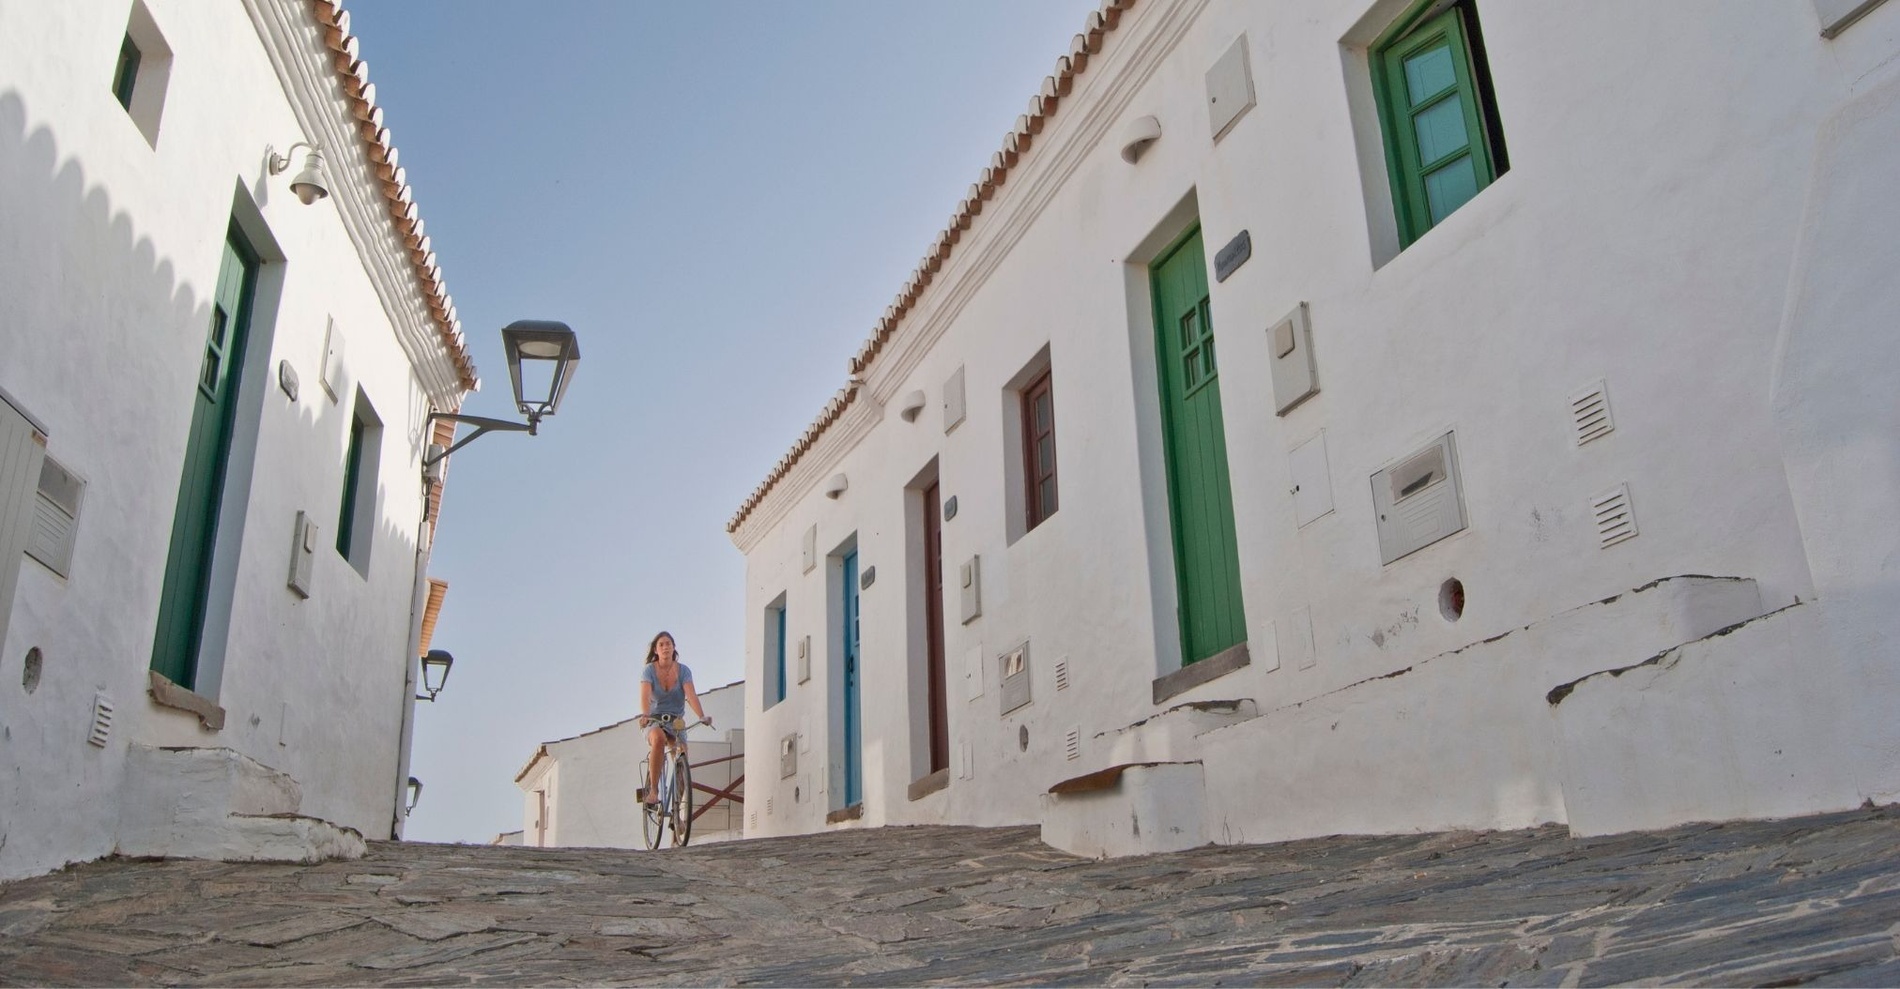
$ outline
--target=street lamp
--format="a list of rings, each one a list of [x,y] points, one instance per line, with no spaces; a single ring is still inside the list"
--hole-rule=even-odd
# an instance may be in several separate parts
[[[432,649],[422,658],[421,663],[424,687],[428,695],[417,695],[415,699],[433,701],[445,685],[453,662],[453,656],[445,650]]]
[[[422,462],[425,473],[434,478],[433,468],[452,453],[489,431],[522,431],[536,436],[541,418],[555,414],[570,383],[580,355],[575,332],[564,323],[544,320],[519,320],[504,328],[502,335],[517,411],[528,419],[525,423],[494,418],[443,412],[432,413],[429,421],[446,420],[476,426],[473,432],[445,449],[432,443]],[[534,396],[524,394],[524,362],[531,379],[545,377],[546,389],[537,386]]]
[[[412,813],[419,801],[423,788],[422,782],[416,776],[409,776],[407,780],[407,797],[405,813]]]

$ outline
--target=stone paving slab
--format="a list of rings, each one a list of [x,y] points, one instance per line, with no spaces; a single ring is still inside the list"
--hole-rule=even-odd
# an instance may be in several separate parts
[[[1900,985],[1900,807],[1782,821],[1690,826],[1663,832],[1574,839],[1562,830],[1330,838],[1266,846],[1228,846],[1114,861],[1083,860],[1046,848],[1031,828],[887,828],[649,852],[374,843],[366,859],[306,866],[107,860],[0,887],[0,986],[201,985],[339,986],[872,985],[1198,986],[1203,985]]]

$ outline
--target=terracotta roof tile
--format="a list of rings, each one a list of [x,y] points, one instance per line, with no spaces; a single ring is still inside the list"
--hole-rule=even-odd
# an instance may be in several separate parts
[[[438,337],[450,353],[463,389],[474,390],[479,384],[476,369],[454,315],[454,307],[429,244],[388,127],[383,124],[383,112],[375,103],[375,86],[370,82],[367,63],[360,58],[360,41],[350,33],[350,16],[336,0],[307,0],[317,24],[324,29],[324,40],[343,91],[351,101],[350,113],[361,125],[358,130],[377,179],[381,182],[389,216],[400,239],[408,250],[411,267],[424,300],[428,303]]]
[[[1069,52],[1057,59],[1055,70],[1030,100],[1029,112],[1018,117],[1014,129],[1008,134],[940,236],[927,249],[924,257],[855,355],[848,362],[849,373],[855,380],[867,369],[950,256],[951,251],[1014,166],[1029,149],[1059,105],[1073,90],[1074,77],[1086,69],[1090,56],[1101,52],[1107,35],[1137,0],[1104,0],[1100,8],[1088,14],[1083,31],[1072,38]],[[834,396],[788,452],[741,505],[725,527],[733,533],[856,397],[858,386],[854,383]],[[311,0],[320,5],[328,0]]]

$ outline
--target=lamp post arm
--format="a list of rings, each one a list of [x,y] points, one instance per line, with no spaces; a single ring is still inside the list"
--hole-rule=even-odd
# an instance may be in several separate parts
[[[456,442],[441,453],[433,457],[425,456],[422,462],[424,469],[431,466],[490,431],[519,431],[534,434],[538,423],[538,416],[526,423],[487,417],[450,413],[437,412],[430,415],[429,420],[431,424],[437,420],[445,420],[477,426],[475,431]]]

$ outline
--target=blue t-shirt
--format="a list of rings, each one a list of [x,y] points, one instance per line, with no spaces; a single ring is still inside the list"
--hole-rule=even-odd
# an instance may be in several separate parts
[[[667,714],[682,718],[685,713],[685,686],[693,681],[689,667],[682,663],[676,663],[678,678],[674,688],[670,690],[663,689],[657,670],[657,663],[649,663],[644,667],[641,677],[642,682],[652,686],[652,709],[645,713],[652,716]]]

